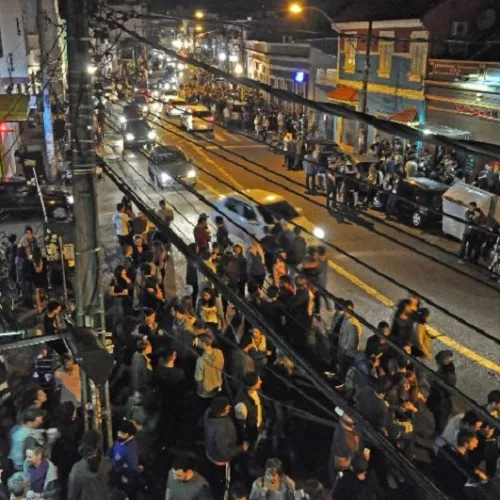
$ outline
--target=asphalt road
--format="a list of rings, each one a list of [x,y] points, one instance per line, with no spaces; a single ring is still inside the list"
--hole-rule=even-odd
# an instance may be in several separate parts
[[[484,272],[459,263],[455,256],[459,244],[436,233],[426,233],[399,222],[379,220],[382,214],[329,214],[323,207],[324,197],[305,195],[303,172],[287,172],[282,166],[282,158],[269,151],[267,147],[232,131],[216,126],[214,138],[207,140],[179,130],[179,119],[166,119],[160,107],[154,105],[148,118],[156,126],[158,143],[178,144],[199,168],[197,190],[211,200],[235,190],[264,189],[283,196],[293,205],[300,208],[310,222],[310,227],[321,226],[326,232],[324,244],[333,244],[337,249],[327,248],[332,262],[328,288],[335,296],[353,299],[357,312],[373,324],[391,319],[395,303],[409,294],[408,290],[416,290],[423,298],[423,304],[431,309],[431,323],[435,330],[434,352],[444,348],[455,350],[459,379],[459,388],[482,404],[488,391],[497,386],[500,378],[500,350],[495,343],[447,314],[426,303],[427,299],[500,340],[498,328],[500,313],[497,307],[500,291],[497,283],[487,280]],[[127,151],[122,158],[121,136],[108,128],[106,143],[107,156],[124,176],[129,177],[154,206],[164,196],[178,211],[174,226],[188,241],[192,241],[192,229],[200,212],[210,212],[211,208],[183,189],[160,190],[151,184],[147,175],[147,158],[140,152]],[[116,200],[101,211],[101,218],[110,219]],[[115,105],[112,113],[119,113],[120,105]]]

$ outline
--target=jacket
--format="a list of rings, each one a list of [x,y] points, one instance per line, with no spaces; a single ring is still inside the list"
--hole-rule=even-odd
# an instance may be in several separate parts
[[[204,352],[202,356],[199,357],[196,363],[195,375],[194,377],[198,387],[197,392],[200,397],[206,398],[210,398],[215,396],[222,386],[222,374],[224,367],[224,357],[222,351],[219,349],[214,348],[211,352]]]
[[[317,162],[313,155],[310,153],[306,155],[305,156],[303,160],[303,165],[304,171],[306,175],[316,175],[317,171]]]
[[[70,473],[68,481],[68,499],[75,500],[111,500],[111,475],[112,467],[111,463],[108,459],[102,458],[99,464],[97,472],[92,472],[90,469],[86,459],[82,458],[73,467]]]
[[[299,235],[295,235],[291,243],[290,247],[290,251],[289,260],[292,265],[297,265],[301,263],[307,254],[307,244],[304,238]]]
[[[263,500],[267,498],[278,498],[284,500],[293,500],[296,498],[295,493],[295,485],[294,481],[284,474],[281,474],[281,486],[279,490],[274,493],[274,496],[270,497],[268,495],[268,491],[265,485],[265,480],[263,477],[256,479],[252,485],[252,488],[249,496],[249,500]]]
[[[261,257],[259,253],[248,252],[247,261],[247,270],[249,276],[265,276],[266,272],[264,264]]]
[[[218,463],[225,463],[229,462],[239,454],[240,450],[238,443],[238,439],[236,427],[231,417],[229,416],[222,417],[213,415],[212,411],[208,409],[204,417],[204,425],[205,447],[207,457],[212,461]]]
[[[234,402],[235,411],[238,412],[237,408],[240,403],[246,407],[246,419],[239,418],[237,412],[237,417],[238,433],[241,441],[247,441],[254,444],[257,440],[259,432],[258,423],[258,410],[255,402],[248,394],[246,390],[240,390],[237,395]]]
[[[353,358],[357,355],[359,348],[361,333],[361,327],[358,321],[353,318],[344,318],[344,319],[340,327],[339,338],[339,347],[344,354]]]
[[[60,487],[58,477],[58,470],[56,466],[49,460],[47,460],[48,464],[48,468],[45,476],[43,488],[43,498],[46,500],[59,500],[60,496]],[[23,467],[23,471],[25,478],[29,479],[29,474],[32,467],[26,459]],[[31,484],[30,487],[31,490]]]
[[[193,230],[194,238],[196,243],[200,249],[204,249],[208,248],[211,238],[210,232],[208,228],[204,225],[197,224]]]

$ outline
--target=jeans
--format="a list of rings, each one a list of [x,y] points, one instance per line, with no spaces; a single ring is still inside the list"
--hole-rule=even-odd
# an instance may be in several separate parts
[[[312,192],[316,191],[316,174],[306,174],[306,190],[310,192]]]

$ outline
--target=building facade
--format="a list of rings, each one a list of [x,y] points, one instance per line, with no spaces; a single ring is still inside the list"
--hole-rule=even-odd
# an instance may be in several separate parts
[[[368,2],[354,0],[352,4],[336,17],[335,27],[341,35],[338,58],[338,88],[330,96],[330,100],[360,110],[365,69],[368,62],[367,112],[373,115],[414,126],[425,127],[429,118],[426,111],[428,103],[426,86],[428,82],[426,75],[429,59],[471,59],[485,44],[481,41],[491,39],[497,35],[500,24],[500,7],[490,0],[426,0],[398,4],[388,0],[372,0]],[[337,140],[349,147],[354,148],[359,144],[359,124],[355,121],[338,118]],[[372,25],[372,34],[368,57],[367,36],[370,21]],[[368,133],[368,144],[372,140],[377,131],[369,126]]]
[[[248,77],[266,83],[274,88],[290,91],[302,97],[319,102],[328,102],[327,95],[335,88],[336,72],[336,57],[333,50],[329,53],[325,50],[314,46],[314,41],[309,42],[291,43],[259,42],[261,41],[245,41]],[[307,109],[309,123],[315,125],[323,136],[331,138],[333,134],[333,120],[328,116]],[[288,102],[269,97],[269,100],[283,108],[300,113],[304,111],[301,105]]]

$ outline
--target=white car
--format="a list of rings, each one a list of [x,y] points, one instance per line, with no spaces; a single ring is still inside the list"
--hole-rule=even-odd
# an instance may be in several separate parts
[[[317,227],[301,214],[301,210],[288,203],[284,197],[271,192],[259,189],[249,189],[244,191],[248,198],[237,193],[231,193],[221,198],[215,203],[217,207],[226,217],[226,222],[230,235],[246,244],[252,243],[253,239],[250,235],[254,235],[259,241],[265,234],[265,227],[271,228],[280,220],[284,220],[313,232],[318,239],[324,238],[324,232],[321,228]],[[215,224],[215,219],[220,213],[214,210],[211,215],[211,219]],[[248,233],[239,228],[234,222],[246,229]]]
[[[207,107],[200,105],[194,105],[187,108],[187,109],[184,115],[182,115],[181,122],[183,128],[189,132],[196,132],[200,133],[213,134],[214,130],[214,117],[211,112]]]
[[[181,117],[185,112],[188,106],[185,100],[180,98],[170,99],[166,105],[166,111],[167,115],[174,117]]]

